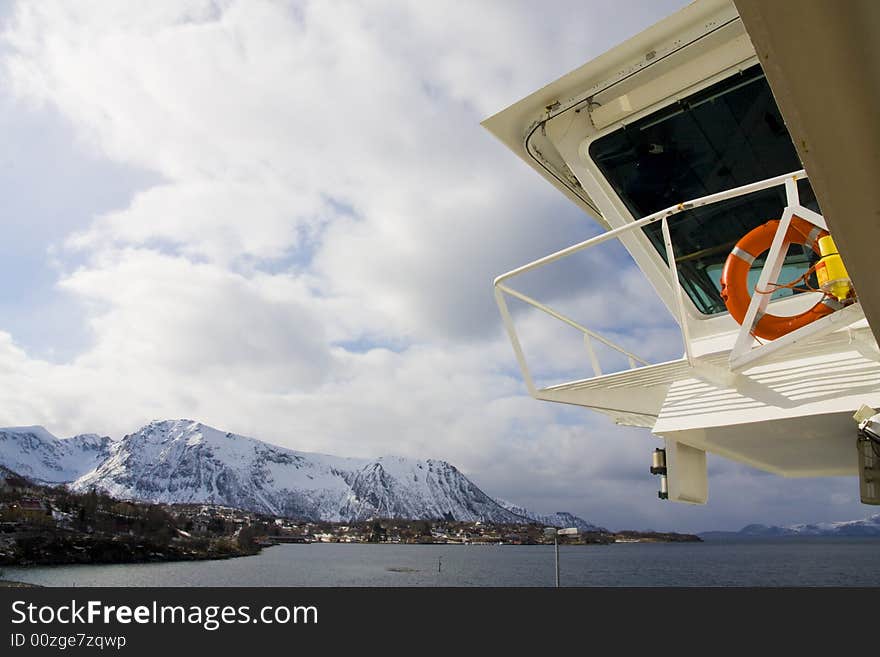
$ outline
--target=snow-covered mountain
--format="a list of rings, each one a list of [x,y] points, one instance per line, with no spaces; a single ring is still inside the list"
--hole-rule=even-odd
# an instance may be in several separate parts
[[[71,482],[94,469],[109,457],[112,443],[110,437],[101,437],[94,434],[84,434],[60,440],[40,426],[4,428],[0,429],[0,463],[19,475],[40,483],[54,484]]]
[[[536,513],[507,501],[502,499],[495,499],[499,504],[510,512],[539,524],[564,528],[575,527],[584,532],[608,532],[605,528],[590,523],[579,517],[567,512],[558,512],[550,514],[544,514]]]
[[[374,517],[435,518],[490,522],[544,522],[543,517],[518,507],[504,508],[446,461],[383,457],[376,459],[356,459],[301,452],[274,446],[249,437],[221,431],[191,420],[156,421],[117,441],[90,435],[58,440],[42,427],[0,429],[0,463],[28,478],[51,483],[65,482],[75,490],[102,489],[114,497],[164,503],[201,503],[222,505],[287,517],[333,521],[356,521]],[[594,527],[577,517],[557,514],[546,517],[560,526]]]
[[[816,536],[837,537],[880,536],[880,513],[864,519],[845,521],[791,525],[785,526],[770,526],[759,524],[749,524],[737,532],[706,532],[700,536],[724,538],[729,537],[768,537],[791,536]]]
[[[449,463],[432,460],[421,461],[392,457],[370,460],[343,458],[288,450],[240,435],[224,432],[190,420],[157,421],[122,439],[105,462],[71,484],[77,491],[97,487],[116,497],[167,503],[211,503],[291,517],[337,521],[363,520],[372,517],[431,518],[447,517],[460,520],[515,521],[515,516],[497,504]]]
[[[776,535],[821,536],[880,536],[880,513],[864,519],[845,521],[791,525],[783,527],[765,527],[761,525],[750,525],[739,532],[750,535]]]

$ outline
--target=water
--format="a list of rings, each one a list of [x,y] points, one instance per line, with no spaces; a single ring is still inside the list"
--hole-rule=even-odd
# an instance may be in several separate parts
[[[469,546],[451,545],[285,544],[266,549],[259,555],[231,560],[148,564],[5,567],[4,578],[49,586],[510,586],[554,586],[554,555],[552,546]],[[560,546],[561,582],[566,586],[880,586],[880,541],[865,539],[786,539],[711,542],[688,544],[617,544],[605,546]],[[438,573],[438,559],[443,567]]]

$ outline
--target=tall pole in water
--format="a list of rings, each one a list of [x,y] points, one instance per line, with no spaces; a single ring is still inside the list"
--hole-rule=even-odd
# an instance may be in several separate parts
[[[559,556],[559,552],[558,537],[554,531],[555,558],[555,574],[556,588],[560,588]]]
[[[576,535],[580,532],[576,527],[560,529],[553,527],[545,527],[544,532],[545,541],[547,539],[552,535],[554,539],[555,565],[555,584],[558,589],[560,585],[559,552],[559,541],[558,537],[561,535]]]

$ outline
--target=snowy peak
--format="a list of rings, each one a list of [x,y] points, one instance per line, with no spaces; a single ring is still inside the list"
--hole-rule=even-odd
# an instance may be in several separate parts
[[[58,440],[55,436],[42,426],[38,425],[31,426],[11,427],[0,429],[0,432],[11,434],[15,434],[28,437],[30,440],[34,440],[46,443],[52,443]]]
[[[20,475],[38,482],[53,484],[69,482],[76,479],[94,469],[108,457],[111,451],[112,442],[109,437],[101,437],[94,434],[84,434],[60,440],[41,426],[4,428],[0,429],[0,463]]]
[[[516,515],[521,516],[533,522],[547,526],[563,528],[574,527],[578,528],[581,532],[608,532],[605,528],[590,523],[579,517],[567,512],[558,512],[550,514],[544,514],[536,513],[507,501],[498,498],[498,503],[503,507]]]
[[[749,524],[737,532],[706,532],[702,535],[724,537],[792,537],[796,536],[815,537],[880,537],[880,513],[863,519],[845,521],[799,524],[784,526],[769,526],[761,524]]]
[[[880,514],[876,514],[865,519],[822,523],[790,525],[784,528],[790,534],[806,536],[880,536]]]
[[[342,473],[354,496],[347,501],[343,514],[357,520],[375,516],[413,518],[442,518],[467,521],[516,522],[518,518],[499,505],[449,463],[436,460],[411,460],[398,457],[383,457],[373,462],[368,462],[355,472]]]

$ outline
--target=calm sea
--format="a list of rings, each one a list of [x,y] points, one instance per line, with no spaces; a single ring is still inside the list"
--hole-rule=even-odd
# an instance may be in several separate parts
[[[554,552],[552,546],[375,545],[344,544],[276,545],[253,557],[216,561],[123,565],[101,565],[4,568],[4,578],[49,586],[485,586],[552,586],[554,582]],[[711,541],[695,544],[617,544],[605,546],[561,546],[560,551],[561,582],[565,586],[880,586],[880,539],[796,539],[791,538],[741,541]]]

